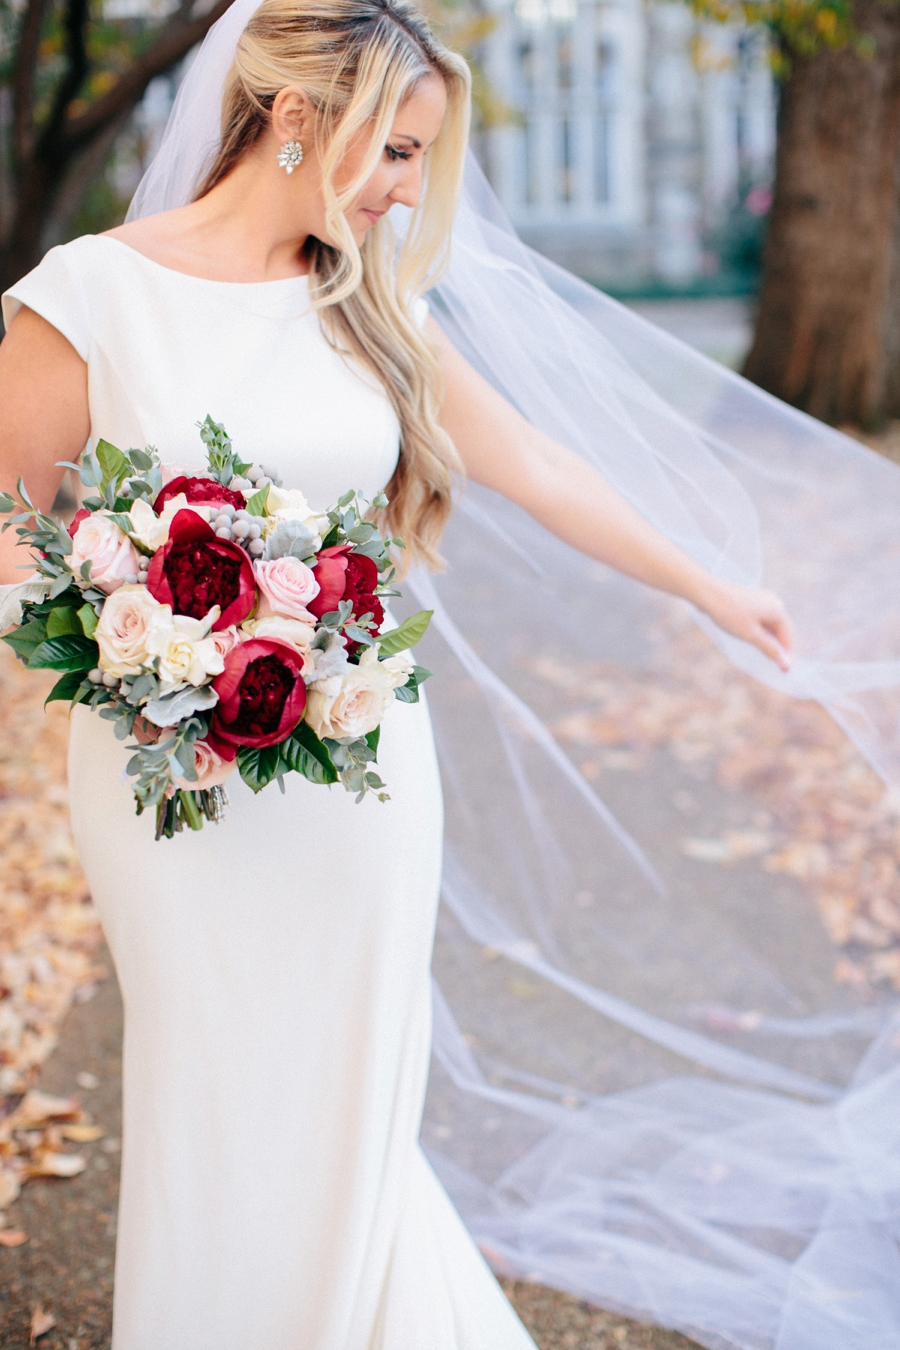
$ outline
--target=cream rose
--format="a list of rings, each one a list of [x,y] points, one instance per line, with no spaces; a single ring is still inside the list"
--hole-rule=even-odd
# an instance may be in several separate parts
[[[414,668],[414,663],[411,650],[407,649],[393,656],[384,659],[381,663],[383,669],[389,673],[394,689],[406,684]]]
[[[349,665],[342,676],[333,676],[310,685],[304,718],[320,738],[357,738],[365,735],[379,725],[394,697],[396,673],[386,669],[378,659],[377,648],[371,647],[364,652],[357,666]]]
[[[99,589],[110,594],[128,580],[135,581],[138,573],[138,556],[127,535],[110,519],[108,513],[94,512],[82,520],[73,538],[71,555],[67,561],[77,575],[85,562],[91,561],[91,583]]]
[[[160,611],[171,614],[169,607],[161,605],[143,585],[125,584],[110,595],[104,603],[94,636],[98,644],[100,668],[111,675],[122,676],[137,673],[151,661],[147,645],[148,635]]]
[[[307,659],[304,663],[304,676],[308,675],[313,667],[308,653],[316,632],[311,615],[309,623],[279,615],[268,615],[263,617],[247,621],[241,627],[241,635],[246,638],[271,638],[282,641],[293,647]]]
[[[182,777],[173,777],[172,781],[179,789],[196,791],[207,790],[215,786],[220,786],[234,770],[237,766],[237,760],[228,761],[221,758],[207,742],[198,739],[194,744],[194,768],[198,778],[194,782]]]
[[[289,555],[267,561],[257,561],[254,565],[254,573],[260,592],[259,617],[270,615],[279,615],[309,624],[315,624],[315,619],[304,606],[319,593],[319,584],[311,568],[294,556]]]
[[[269,488],[266,500],[266,514],[277,519],[293,519],[315,523],[317,518],[300,490],[280,488],[273,484]],[[254,494],[245,492],[246,497]]]
[[[156,514],[149,502],[142,498],[136,500],[129,513],[132,533],[146,547],[155,551],[167,542],[172,519],[179,510],[187,509],[192,510],[208,522],[211,516],[210,506],[203,503],[189,503],[184,493],[180,493],[166,502],[160,515]]]
[[[187,683],[198,686],[204,683],[209,676],[222,673],[225,661],[208,631],[220,612],[216,605],[202,621],[183,615],[173,615],[168,605],[162,606],[147,636],[147,649],[151,656],[158,657],[158,674],[165,685],[177,686]]]

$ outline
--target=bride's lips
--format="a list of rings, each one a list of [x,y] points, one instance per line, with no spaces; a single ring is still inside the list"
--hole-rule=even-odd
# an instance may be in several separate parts
[[[375,224],[386,212],[378,211],[368,208],[361,208],[362,213],[368,218],[371,224]]]

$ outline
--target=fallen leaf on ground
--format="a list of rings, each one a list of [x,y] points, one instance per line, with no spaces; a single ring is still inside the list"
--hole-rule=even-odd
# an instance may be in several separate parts
[[[36,1160],[25,1165],[23,1170],[26,1177],[48,1176],[61,1177],[72,1177],[82,1172],[86,1166],[86,1161],[81,1155],[50,1152],[37,1156]]]
[[[59,1025],[79,993],[92,991],[108,973],[95,961],[102,934],[75,852],[69,825],[66,774],[68,715],[65,703],[42,704],[56,677],[50,672],[28,671],[5,645],[0,643],[0,854],[4,862],[0,874],[0,1206],[10,1203],[37,1152],[55,1151],[46,1130],[53,1121],[89,1125],[78,1100],[51,1098],[33,1089],[38,1072],[56,1044]]]
[[[34,1346],[37,1340],[56,1325],[56,1319],[50,1314],[45,1312],[38,1306],[33,1313],[30,1328],[30,1346]]]
[[[28,1239],[27,1235],[22,1231],[9,1229],[2,1229],[0,1232],[0,1246],[11,1248],[19,1246],[25,1243]]]
[[[85,1124],[70,1124],[61,1126],[60,1133],[61,1137],[72,1142],[81,1143],[91,1142],[101,1139],[105,1133],[102,1127]]]

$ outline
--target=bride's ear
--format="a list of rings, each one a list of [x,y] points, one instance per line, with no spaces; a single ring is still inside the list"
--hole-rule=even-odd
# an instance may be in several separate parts
[[[309,139],[313,124],[314,110],[312,103],[305,91],[295,86],[287,86],[279,91],[273,102],[271,116],[272,129],[279,143],[283,145],[290,141],[298,141],[302,144]]]

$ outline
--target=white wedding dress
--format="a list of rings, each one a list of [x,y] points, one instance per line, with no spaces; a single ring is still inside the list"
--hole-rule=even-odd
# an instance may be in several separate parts
[[[324,789],[291,774],[283,797],[274,786],[256,798],[234,775],[225,822],[156,843],[151,813],[136,818],[131,788],[122,777],[128,753],[102,719],[80,707],[71,722],[70,790],[76,842],[113,954],[125,1001],[123,1170],[115,1290],[113,1350],[526,1350],[533,1346],[423,1157],[417,1142],[430,1049],[430,958],[441,868],[442,796],[426,705],[393,705],[385,720],[378,761],[392,800],[358,804],[340,788]],[[88,363],[92,435],[126,447],[155,444],[164,460],[204,466],[197,425],[207,414],[224,423],[240,453],[274,466],[320,510],[350,487],[371,495],[391,478],[398,451],[398,423],[382,390],[329,348],[309,307],[306,279],[231,285],[169,271],[113,238],[88,236],[55,250],[3,300],[6,321],[25,303],[61,331]]]

